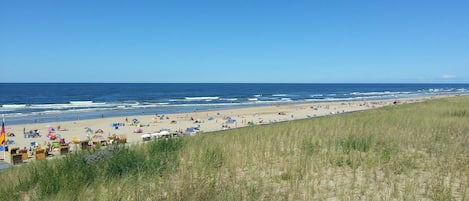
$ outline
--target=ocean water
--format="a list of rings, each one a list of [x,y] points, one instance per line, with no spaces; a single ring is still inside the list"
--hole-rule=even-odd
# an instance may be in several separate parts
[[[8,125],[32,123],[64,121],[115,116],[125,116],[149,114],[182,113],[196,111],[278,104],[307,103],[330,101],[359,100],[374,100],[446,94],[469,94],[469,84],[247,84],[193,83],[142,83],[134,84],[110,83],[0,83],[0,114],[4,114]]]

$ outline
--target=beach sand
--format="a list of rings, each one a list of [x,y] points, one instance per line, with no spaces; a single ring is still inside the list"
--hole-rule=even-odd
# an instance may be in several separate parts
[[[449,97],[447,96],[435,96],[431,97],[424,97],[386,100],[338,102],[329,102],[298,104],[262,106],[235,109],[203,111],[189,113],[169,114],[158,114],[135,116],[126,116],[94,119],[62,122],[43,123],[22,125],[6,126],[7,132],[14,133],[15,137],[6,137],[7,140],[13,140],[14,144],[9,145],[10,150],[17,147],[21,149],[25,147],[29,150],[33,141],[38,145],[46,145],[53,142],[53,140],[48,139],[49,128],[53,127],[55,130],[54,134],[58,135],[72,145],[72,138],[81,140],[85,140],[93,135],[99,129],[103,130],[103,137],[107,139],[108,136],[117,135],[121,138],[126,138],[128,144],[144,142],[141,136],[144,134],[155,133],[163,129],[169,129],[172,131],[180,131],[184,132],[186,128],[198,125],[204,133],[226,129],[231,129],[249,126],[249,122],[253,122],[255,125],[266,124],[337,114],[360,111],[375,108],[392,105],[419,102],[440,97]],[[23,130],[29,131],[37,129],[42,137],[25,138],[23,134]],[[133,132],[138,129],[132,121],[134,119],[138,119],[141,125],[142,133]],[[111,127],[111,123],[118,123],[125,124],[125,126]],[[236,123],[227,123],[228,116],[236,120]],[[93,133],[88,133],[86,128],[91,128]],[[77,146],[70,146],[73,151]]]

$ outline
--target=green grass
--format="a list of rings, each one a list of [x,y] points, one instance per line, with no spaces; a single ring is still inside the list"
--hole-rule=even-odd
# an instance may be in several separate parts
[[[469,200],[469,114],[469,96],[431,100],[423,103],[393,106],[343,115],[309,119],[216,132],[195,137],[157,141],[138,146],[128,147],[119,146],[88,152],[71,154],[62,159],[40,161],[14,168],[0,174],[0,179],[4,183],[0,187],[0,200],[325,200],[329,199],[342,200]]]

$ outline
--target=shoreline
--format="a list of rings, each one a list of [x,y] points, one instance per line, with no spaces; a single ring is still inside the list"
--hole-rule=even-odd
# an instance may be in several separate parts
[[[172,131],[185,131],[186,128],[199,126],[203,132],[209,132],[218,131],[226,129],[246,127],[252,125],[261,125],[331,115],[360,111],[398,104],[405,104],[419,102],[437,98],[453,97],[456,95],[438,95],[436,96],[428,96],[379,100],[328,102],[305,103],[282,105],[275,105],[235,108],[236,109],[217,109],[183,113],[153,115],[142,115],[111,117],[71,121],[53,122],[5,126],[6,140],[13,140],[14,144],[9,144],[9,149],[14,148],[30,148],[32,143],[44,146],[55,141],[46,138],[51,126],[56,130],[53,133],[65,139],[65,143],[71,143],[72,138],[82,140],[86,140],[90,133],[87,132],[87,128],[91,128],[93,133],[99,129],[103,130],[103,137],[115,135],[126,138],[128,143],[138,143],[143,141],[141,136],[144,134],[149,134],[158,132],[162,129],[169,129]],[[41,137],[27,138],[23,135],[23,129],[27,132],[31,130],[38,130]],[[132,120],[137,118],[140,123],[141,127],[137,128]],[[7,133],[14,133],[16,137],[9,137]],[[237,122],[227,122],[229,119],[235,119]],[[111,127],[111,124],[121,124],[117,127]],[[137,129],[141,129],[142,133],[135,133]]]

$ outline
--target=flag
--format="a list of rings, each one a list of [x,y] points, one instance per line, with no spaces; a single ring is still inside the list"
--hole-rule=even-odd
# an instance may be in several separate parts
[[[4,123],[4,119],[2,119],[2,127],[0,135],[0,145],[1,145],[3,146],[5,142],[5,130]]]
[[[4,116],[2,119],[2,126],[0,136],[0,151],[4,152],[3,153],[3,160],[7,159],[6,158],[5,151],[6,150],[5,147],[5,133],[4,120]]]

